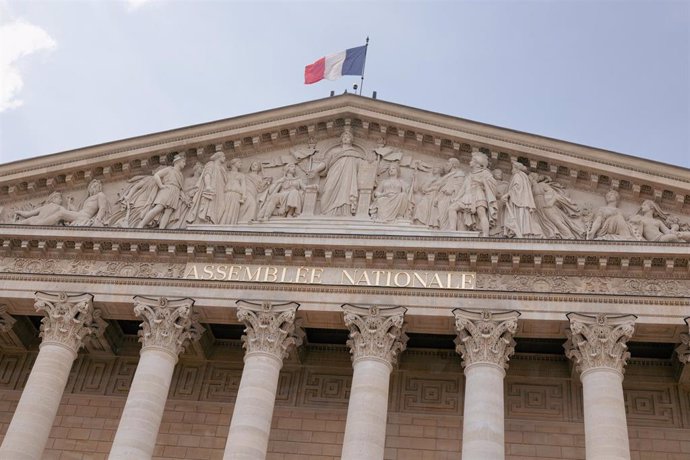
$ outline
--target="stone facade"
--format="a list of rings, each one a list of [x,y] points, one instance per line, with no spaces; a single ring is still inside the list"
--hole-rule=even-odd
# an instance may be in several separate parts
[[[684,169],[352,95],[343,95],[255,114],[0,166],[0,457],[16,459],[62,458],[337,459],[677,459],[690,457],[690,319],[690,172]]]

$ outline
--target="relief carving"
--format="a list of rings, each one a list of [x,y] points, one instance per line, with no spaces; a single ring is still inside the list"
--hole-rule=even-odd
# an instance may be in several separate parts
[[[391,164],[387,172],[388,176],[384,179],[375,187],[373,195],[374,199],[370,207],[369,213],[374,221],[379,222],[392,222],[406,217],[410,203],[410,188],[408,184],[400,178],[400,171],[397,164]]]
[[[309,177],[314,177],[325,174],[325,179],[321,186],[320,192],[321,214],[331,216],[353,216],[357,211],[359,193],[358,174],[360,163],[365,160],[364,154],[353,145],[353,135],[347,127],[341,136],[341,145],[336,147],[327,153],[324,161],[316,164],[309,172]]]
[[[462,365],[466,368],[473,364],[480,363],[493,364],[507,370],[509,358],[513,354],[515,345],[513,335],[517,329],[517,321],[520,313],[516,311],[500,312],[483,311],[476,312],[459,309],[454,310],[456,330],[458,335],[455,341],[457,353],[461,354],[463,360]]]
[[[597,368],[608,368],[616,370],[622,374],[626,363],[630,356],[626,343],[631,338],[634,331],[634,323],[636,319],[635,315],[609,316],[605,314],[599,314],[592,316],[575,313],[569,313],[570,329],[566,331],[567,341],[563,346],[566,351],[566,356],[574,361],[579,372],[584,372]]]
[[[273,305],[268,302],[260,304],[244,301],[238,301],[237,319],[245,324],[245,332],[242,337],[242,342],[247,354],[256,353],[271,355],[281,361],[287,358],[292,348],[299,347],[303,343],[304,332],[300,325],[295,322],[296,312],[299,305],[293,302]]]
[[[40,291],[36,293],[35,310],[43,312],[45,316],[41,319],[40,334],[42,341],[41,345],[48,343],[64,346],[75,353],[84,345],[86,340],[92,335],[102,334],[107,324],[101,317],[100,310],[94,309],[92,304],[93,296],[89,294],[46,293]]]
[[[391,367],[397,362],[397,356],[405,349],[408,338],[403,329],[405,308],[397,307],[382,308],[374,306],[368,308],[345,304],[343,307],[345,324],[350,332],[347,344],[352,355],[353,364],[362,359],[372,359],[384,362]]]
[[[431,159],[428,152],[409,152],[387,144],[383,136],[374,142],[360,138],[355,145],[353,129],[345,125],[337,145],[328,139],[320,146],[313,136],[305,145],[296,145],[274,153],[257,152],[247,162],[246,170],[238,157],[229,161],[223,151],[216,151],[206,163],[195,162],[190,178],[183,176],[186,160],[183,154],[176,155],[171,166],[162,166],[150,175],[136,176],[128,180],[111,205],[100,181],[92,180],[88,187],[88,196],[80,206],[74,206],[74,197],[64,192],[53,192],[40,204],[24,203],[20,208],[8,209],[12,223],[30,225],[62,225],[181,229],[193,225],[259,225],[272,219],[293,218],[328,222],[328,216],[352,218],[359,225],[364,223],[409,226],[446,231],[476,232],[485,237],[646,241],[675,243],[690,242],[690,223],[686,217],[667,213],[655,201],[643,200],[636,214],[628,201],[621,206],[618,190],[607,191],[603,207],[580,202],[584,192],[567,188],[541,169],[536,171],[524,162],[512,161],[512,172],[509,176],[500,168],[489,169],[489,157],[475,148],[468,166],[455,157],[447,158],[443,167]]]
[[[284,175],[271,185],[268,191],[264,202],[258,213],[257,221],[264,221],[269,219],[273,216],[288,217],[296,217],[301,213],[304,200],[304,192],[306,188],[305,181],[296,177],[296,165],[293,163],[289,163],[284,166]]]
[[[88,196],[79,209],[74,209],[71,198],[65,208],[63,196],[59,191],[51,193],[44,204],[36,208],[25,211],[19,210],[15,212],[15,219],[16,223],[28,225],[52,225],[65,224],[77,226],[105,226],[109,216],[109,206],[107,198],[102,189],[102,183],[98,180],[92,180],[88,187]]]
[[[139,332],[139,340],[142,344],[142,350],[149,348],[161,350],[171,354],[176,360],[190,342],[198,340],[205,330],[198,323],[196,315],[192,312],[193,299],[169,299],[162,297],[154,299],[138,296],[134,298],[134,314],[142,319]]]

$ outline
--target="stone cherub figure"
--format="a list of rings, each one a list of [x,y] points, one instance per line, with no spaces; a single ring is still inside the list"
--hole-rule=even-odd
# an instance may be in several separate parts
[[[79,210],[73,210],[63,205],[63,195],[59,192],[51,193],[43,206],[27,211],[17,211],[15,217],[17,223],[32,225],[56,225],[62,223],[78,226],[105,226],[109,208],[108,200],[102,190],[101,180],[93,179],[88,186],[88,196]]]

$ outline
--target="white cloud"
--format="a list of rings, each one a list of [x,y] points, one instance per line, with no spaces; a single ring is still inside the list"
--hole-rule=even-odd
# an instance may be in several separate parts
[[[38,51],[55,49],[57,45],[56,41],[44,30],[38,26],[29,23],[23,20],[19,19],[0,26],[0,112],[21,106],[23,101],[17,97],[23,86],[23,80],[17,63],[20,59]]]

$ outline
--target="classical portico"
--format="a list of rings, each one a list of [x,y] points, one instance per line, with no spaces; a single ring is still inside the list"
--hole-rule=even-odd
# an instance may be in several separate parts
[[[624,459],[686,455],[690,420],[690,263],[690,173],[682,168],[352,95],[344,95],[255,114],[0,166],[0,456],[14,459],[73,458],[297,459],[516,458]]]

